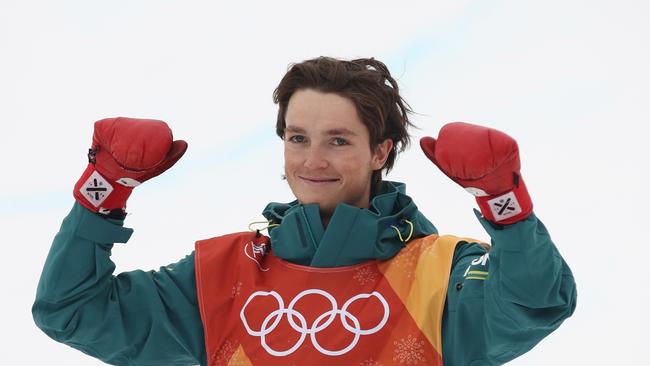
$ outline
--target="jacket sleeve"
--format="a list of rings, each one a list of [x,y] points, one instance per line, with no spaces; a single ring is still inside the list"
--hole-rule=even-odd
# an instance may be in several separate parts
[[[448,365],[500,365],[517,357],[530,350],[541,340],[560,326],[562,322],[574,312],[576,304],[576,287],[572,272],[556,248],[542,222],[534,215],[513,225],[497,226],[482,218],[479,212],[475,211],[479,220],[492,238],[492,247],[488,254],[477,244],[468,243],[459,247],[455,255],[449,286],[447,308],[443,320],[443,331],[448,339],[443,339],[443,355],[449,361]]]
[[[75,202],[71,212],[64,220],[58,233],[55,237],[38,284],[36,298],[32,311],[36,325],[50,337],[110,364],[121,365],[189,365],[204,364],[205,356],[202,325],[197,302],[194,267],[194,252],[176,263],[161,268],[157,271],[144,272],[139,270],[113,275],[115,265],[110,259],[113,243],[126,243],[133,229],[124,228],[121,221],[102,218]]]

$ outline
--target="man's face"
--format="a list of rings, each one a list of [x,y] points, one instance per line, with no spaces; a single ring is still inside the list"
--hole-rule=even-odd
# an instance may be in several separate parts
[[[285,118],[286,126],[284,137],[285,174],[292,191],[300,203],[305,204],[315,203],[320,205],[321,214],[327,222],[338,203],[346,203],[359,207],[368,207],[372,172],[382,167],[393,142],[388,140],[378,146],[373,153],[370,148],[369,132],[358,116],[355,106],[351,100],[333,93],[324,93],[309,89],[295,91],[289,101]]]

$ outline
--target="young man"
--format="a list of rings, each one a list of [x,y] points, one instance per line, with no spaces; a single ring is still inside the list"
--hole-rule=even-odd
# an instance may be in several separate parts
[[[475,195],[482,213],[477,216],[492,239],[492,247],[472,240],[440,235],[405,192],[405,184],[382,181],[382,172],[391,169],[397,154],[408,144],[409,109],[385,65],[371,58],[345,61],[322,57],[291,66],[273,95],[279,105],[277,134],[284,139],[285,177],[297,200],[287,204],[269,203],[262,213],[269,221],[269,237],[257,233],[236,233],[197,242],[195,252],[177,263],[151,272],[134,271],[113,276],[114,265],[109,258],[113,242],[126,242],[133,231],[122,226],[126,201],[134,187],[170,168],[188,148],[184,141],[173,141],[170,129],[162,121],[115,118],[97,121],[87,168],[74,189],[76,203],[55,238],[40,281],[33,311],[35,322],[49,336],[111,364],[122,365],[460,365],[500,365],[526,352],[573,314],[577,297],[573,277],[540,221],[532,212],[532,203],[521,177],[517,143],[499,131],[462,122],[444,125],[437,140],[425,137],[420,144],[425,153],[447,176]]]

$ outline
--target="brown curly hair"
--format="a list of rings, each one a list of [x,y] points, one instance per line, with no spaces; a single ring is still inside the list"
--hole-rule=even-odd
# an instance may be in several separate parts
[[[325,93],[333,93],[350,99],[355,105],[360,118],[369,131],[371,150],[387,139],[393,140],[393,146],[382,169],[373,172],[371,191],[374,196],[382,175],[382,171],[389,172],[392,168],[398,153],[404,151],[411,141],[407,130],[412,125],[407,114],[413,113],[412,109],[400,95],[397,82],[391,75],[385,64],[373,58],[362,58],[349,61],[322,56],[291,65],[273,93],[273,102],[279,105],[276,127],[276,134],[283,139],[286,126],[285,116],[290,98],[299,89],[312,89]]]

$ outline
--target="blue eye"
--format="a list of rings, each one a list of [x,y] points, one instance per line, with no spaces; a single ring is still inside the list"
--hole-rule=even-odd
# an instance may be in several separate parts
[[[301,135],[294,135],[289,137],[289,141],[292,142],[297,143],[301,143],[305,141],[305,137]]]
[[[348,145],[348,143],[345,139],[341,138],[334,138],[333,140],[333,144],[337,146],[341,146]]]

